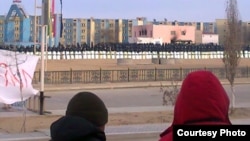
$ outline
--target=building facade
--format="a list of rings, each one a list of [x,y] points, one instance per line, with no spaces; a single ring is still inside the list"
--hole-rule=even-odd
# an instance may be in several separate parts
[[[72,18],[64,18],[63,21],[63,35],[59,42],[62,44],[69,45],[73,44],[77,45],[78,44],[87,44],[91,46],[101,43],[128,43],[130,37],[132,37],[132,27],[135,25],[139,24],[143,24],[139,18],[137,19],[96,19],[92,17],[87,19],[81,18],[76,19]]]
[[[242,39],[244,45],[250,45],[250,21],[245,21],[247,22],[243,22],[242,25],[243,38]]]
[[[219,38],[218,34],[210,34],[206,33],[208,34],[202,34],[202,44],[212,44],[210,43],[215,44],[219,44]]]
[[[216,19],[215,23],[216,25],[216,29],[215,29],[217,34],[219,35],[219,44],[223,45],[225,41],[227,26],[226,27],[227,20],[225,19]]]
[[[215,24],[216,24],[215,28],[215,32],[219,35],[219,44],[223,45],[224,44],[226,40],[227,28],[228,28],[227,25],[227,19],[216,19]],[[242,44],[245,45],[250,45],[250,22],[246,21],[245,22],[241,21],[240,22],[241,26],[242,36]]]
[[[44,3],[42,11],[47,16],[35,15],[29,15],[24,10],[24,9],[19,1],[12,4],[7,15],[0,16],[0,44],[19,44],[30,45],[41,42],[41,26],[45,24],[47,26],[46,35],[46,43],[50,46],[58,46],[59,44],[70,45],[75,44],[73,45],[87,44],[90,46],[101,43],[128,43],[134,40],[130,39],[140,38],[141,41],[144,37],[147,41],[160,41],[170,43],[175,40],[190,41],[193,43],[200,44],[205,42],[209,42],[209,38],[212,42],[216,42],[214,38],[218,38],[218,43],[223,44],[225,40],[226,28],[227,23],[226,19],[216,19],[215,22],[189,22],[169,21],[165,19],[161,21],[154,20],[149,22],[146,17],[138,17],[134,19],[96,19],[92,17],[90,18],[63,18],[61,23],[62,14],[54,14],[54,0],[43,0]],[[248,45],[250,44],[250,22],[242,22],[243,39],[242,42]],[[211,34],[214,36],[210,39]],[[50,12],[46,11],[48,8]]]
[[[7,44],[29,44],[30,40],[31,42],[30,35],[30,20],[29,16],[24,10],[21,4],[19,3],[13,3],[11,6],[9,11],[5,18],[4,23],[4,43]]]
[[[183,42],[195,43],[195,27],[193,26],[185,25],[181,26],[177,25],[161,25],[147,24],[149,25],[145,25],[135,26],[133,28],[133,32],[132,39],[136,41],[138,37],[139,38],[143,38],[162,39],[163,44],[164,43],[168,43]]]
[[[49,30],[48,26],[47,25],[46,36],[47,37],[46,39],[47,45],[52,46],[58,46],[58,45],[60,41],[60,35],[61,23],[60,18],[61,20],[61,14],[55,14],[53,15],[54,19],[53,31]],[[32,43],[33,44],[40,44],[40,43],[42,39],[42,28],[41,30],[42,22],[42,16],[38,15],[38,16],[31,15],[30,17],[29,15],[30,21],[30,40]]]
[[[0,45],[4,44],[4,28],[5,16],[0,16]]]

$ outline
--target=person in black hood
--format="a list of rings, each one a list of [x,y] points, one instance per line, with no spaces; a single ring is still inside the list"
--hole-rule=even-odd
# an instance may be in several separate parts
[[[106,123],[107,125],[108,119],[108,111],[103,101],[96,95],[90,92],[79,92],[69,101],[66,112],[66,115],[57,120],[51,124],[50,129],[51,141],[106,141],[105,128]]]

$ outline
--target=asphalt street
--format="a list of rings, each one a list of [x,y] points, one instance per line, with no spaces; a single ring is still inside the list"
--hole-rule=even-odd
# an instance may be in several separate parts
[[[114,89],[92,90],[86,90],[97,94],[104,102],[108,108],[112,108],[133,107],[143,107],[162,106],[162,92],[160,92],[160,88],[158,87],[150,87],[148,88],[140,88],[118,89]],[[45,92],[45,95],[50,96],[52,97],[46,100],[45,109],[49,111],[50,110],[65,110],[68,102],[73,95],[80,91],[81,90],[73,90],[69,91],[63,91]],[[236,106],[245,107],[249,105],[250,105],[250,94],[249,90],[250,84],[242,84],[240,85],[236,85],[235,87],[236,101]],[[230,98],[231,94],[231,90],[229,85],[224,85],[224,87]]]

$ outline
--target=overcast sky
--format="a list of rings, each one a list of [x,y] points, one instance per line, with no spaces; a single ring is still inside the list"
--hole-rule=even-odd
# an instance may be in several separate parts
[[[134,19],[137,17],[145,17],[149,20],[155,19],[161,21],[165,18],[170,21],[190,21],[199,22],[197,21],[212,22],[216,19],[221,19],[225,18],[226,0],[62,0],[63,5],[63,18],[88,18],[92,17],[97,18],[127,19]],[[238,0],[238,6],[242,21],[250,21],[250,0]],[[0,15],[3,15],[7,13],[13,1],[14,0],[0,0]],[[22,3],[29,15],[34,15],[34,5],[35,0],[22,0]],[[60,0],[55,0],[56,4],[56,12],[59,13],[60,11]],[[37,5],[41,6],[41,0],[37,0]],[[40,9],[37,9],[37,13],[39,13]]]

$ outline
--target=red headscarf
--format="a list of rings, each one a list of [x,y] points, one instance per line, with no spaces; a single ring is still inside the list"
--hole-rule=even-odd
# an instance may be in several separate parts
[[[171,126],[163,132],[160,136],[161,137],[160,141],[172,141],[172,125],[195,124],[208,124],[212,125],[214,124],[229,125],[231,124],[228,113],[229,107],[229,98],[220,82],[217,78],[212,72],[200,70],[201,71],[197,71],[189,73],[183,82],[180,92],[177,98],[174,110],[174,118]]]

